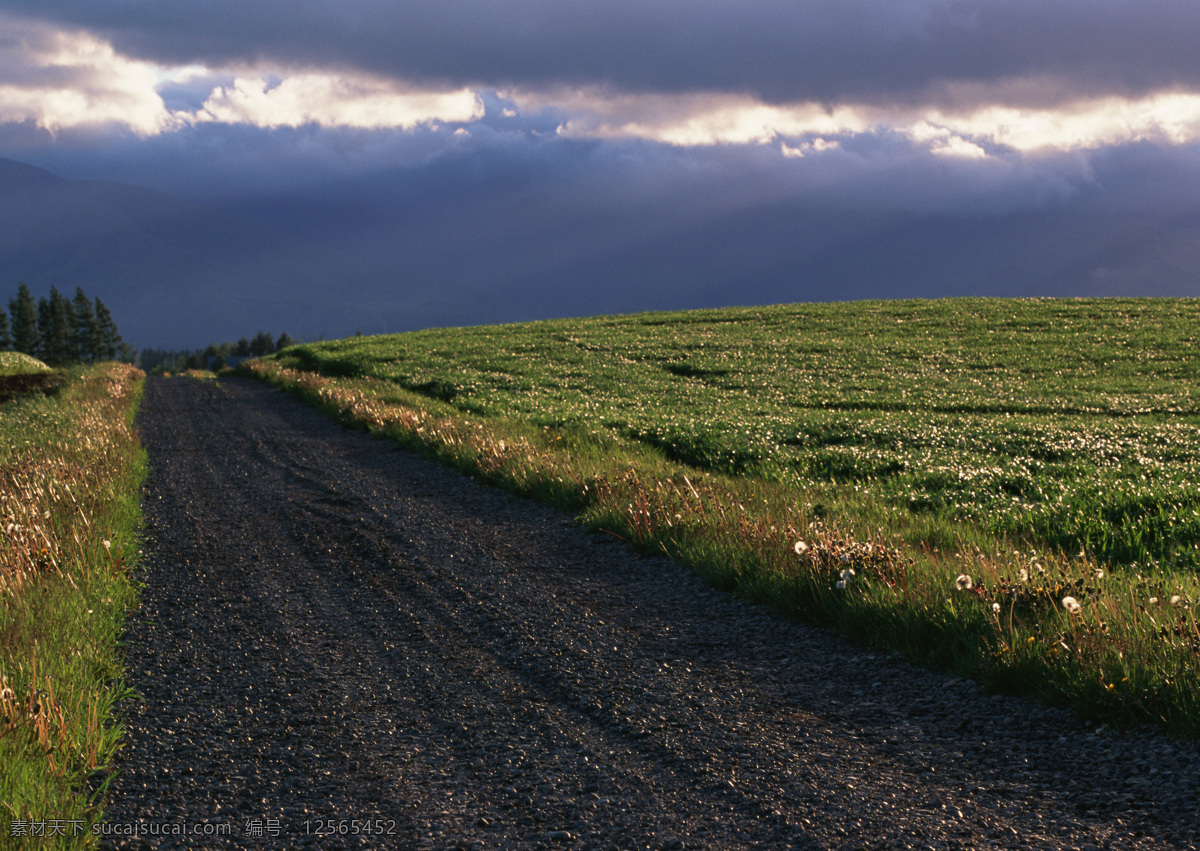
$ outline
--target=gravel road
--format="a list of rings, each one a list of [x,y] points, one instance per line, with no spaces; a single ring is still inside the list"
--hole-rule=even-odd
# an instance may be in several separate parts
[[[286,394],[250,380],[149,379],[138,423],[153,469],[145,489],[147,585],[128,635],[129,670],[143,698],[126,706],[128,739],[108,806],[105,847],[674,848],[1194,848],[1200,833],[1200,747],[1153,736],[1099,734],[1064,713],[984,693],[971,683],[936,675],[713,591],[680,565],[628,552],[619,541],[579,529],[568,518],[331,422]]]

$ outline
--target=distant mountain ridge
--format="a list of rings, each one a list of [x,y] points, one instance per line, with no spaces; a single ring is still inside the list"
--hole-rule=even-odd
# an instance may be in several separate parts
[[[55,286],[68,295],[78,286],[100,297],[112,310],[125,337],[141,345],[196,344],[192,338],[181,344],[179,337],[192,327],[204,339],[225,333],[246,334],[260,326],[274,328],[298,319],[288,296],[305,285],[304,247],[294,238],[253,218],[176,199],[154,190],[114,182],[66,180],[44,170],[0,158],[0,283],[14,291],[19,280],[26,281],[36,296]]]
[[[1200,296],[1200,202],[1173,210],[1125,211],[1100,180],[1074,198],[1034,209],[975,215],[835,209],[803,196],[716,210],[704,215],[682,215],[678,198],[592,203],[587,186],[577,182],[471,181],[469,163],[445,161],[437,167],[460,182],[456,184],[397,166],[360,180],[229,200],[208,207],[142,187],[112,182],[67,180],[35,167],[0,158],[0,293],[26,281],[36,296],[55,286],[68,295],[78,286],[107,303],[126,340],[142,348],[194,348],[267,330],[302,340],[423,328],[657,310],[879,298],[962,296]]]

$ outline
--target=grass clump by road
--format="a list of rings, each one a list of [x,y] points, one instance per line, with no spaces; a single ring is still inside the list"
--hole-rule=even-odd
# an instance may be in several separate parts
[[[138,557],[138,491],[146,467],[132,427],[133,413],[141,392],[142,373],[129,365],[109,364],[68,369],[65,384],[55,396],[26,395],[0,405],[0,847],[93,847],[92,826],[99,819],[102,792],[120,738],[112,708],[126,690],[121,681],[118,640],[124,616],[134,603],[135,589],[129,574]]]
[[[302,394],[344,418],[428,452],[495,482],[576,512],[589,525],[693,564],[717,584],[801,617],[830,624],[862,640],[983,681],[995,689],[1072,705],[1091,718],[1117,724],[1149,721],[1188,735],[1200,734],[1200,634],[1194,616],[1200,561],[1200,359],[1196,359],[1200,304],[1186,300],[962,300],[788,306],[654,314],[433,331],[303,345],[251,366],[256,374]]]

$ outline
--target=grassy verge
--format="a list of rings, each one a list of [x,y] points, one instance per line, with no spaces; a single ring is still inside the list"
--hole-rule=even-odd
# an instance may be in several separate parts
[[[1070,706],[1091,719],[1116,726],[1148,722],[1190,737],[1200,734],[1200,635],[1192,607],[1200,592],[1194,575],[1157,568],[1114,573],[1085,553],[1069,554],[1045,546],[1032,536],[999,535],[970,519],[898,510],[888,497],[852,482],[775,480],[768,476],[729,474],[679,462],[677,454],[588,420],[544,424],[463,410],[453,384],[424,378],[417,393],[394,380],[358,375],[344,365],[320,375],[321,346],[342,347],[342,354],[390,365],[401,359],[383,343],[340,342],[290,350],[275,360],[245,365],[249,373],[301,396],[336,417],[430,455],[486,480],[575,513],[591,527],[691,564],[714,584],[801,618],[833,626],[853,638],[980,681],[997,690]]]
[[[131,423],[142,386],[140,371],[124,365],[108,364],[71,370],[68,382],[53,399],[37,394],[0,405],[0,847],[89,847],[92,826],[99,818],[108,769],[120,742],[113,708],[123,693],[118,643],[123,620],[137,593],[129,575],[138,558],[139,490],[146,466]]]

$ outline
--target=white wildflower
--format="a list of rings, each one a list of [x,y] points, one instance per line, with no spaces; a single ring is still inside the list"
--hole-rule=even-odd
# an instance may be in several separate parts
[[[1179,595],[1173,595],[1171,598],[1170,603],[1172,606],[1177,607],[1181,604],[1183,598]]]
[[[1151,597],[1150,597],[1148,602],[1152,605],[1156,605],[1159,601],[1157,596],[1153,596]]]
[[[1029,578],[1029,573],[1025,568],[1021,568],[1019,572],[1019,579],[1023,582],[1027,582]]]
[[[839,580],[835,586],[838,590],[845,590],[847,584],[845,580]]]
[[[1081,611],[1081,606],[1075,598],[1071,596],[1067,596],[1062,599],[1062,604],[1067,611],[1073,614]]]
[[[1104,571],[1101,569],[1096,569],[1095,574],[1097,579],[1104,579]]]

